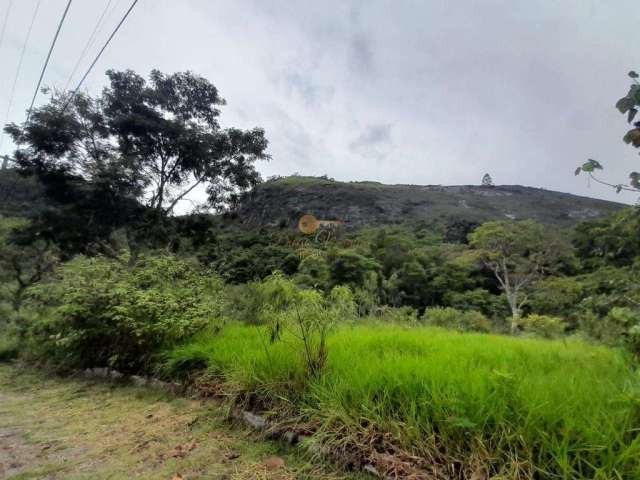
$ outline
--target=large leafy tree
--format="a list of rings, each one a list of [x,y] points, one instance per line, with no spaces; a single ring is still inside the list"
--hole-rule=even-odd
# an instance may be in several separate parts
[[[542,225],[532,220],[516,221],[501,221],[487,222],[476,229],[469,237],[471,247],[476,249],[482,262],[494,275],[506,297],[512,314],[511,329],[512,333],[517,332],[522,308],[528,301],[530,286],[546,274],[551,272],[559,264],[559,260],[567,254],[569,245],[559,236],[553,234]]]
[[[208,80],[189,72],[166,75],[154,69],[147,80],[132,71],[107,71],[109,83],[100,96],[76,95],[53,91],[48,104],[33,111],[29,123],[21,125],[10,124],[5,129],[19,146],[15,154],[17,165],[23,173],[34,174],[43,182],[47,195],[59,209],[49,214],[45,230],[55,237],[70,237],[77,250],[89,244],[106,246],[106,241],[116,229],[133,225],[164,226],[178,204],[200,185],[207,193],[207,206],[218,208],[234,203],[241,192],[260,181],[254,166],[255,160],[268,158],[266,152],[267,142],[262,129],[244,130],[234,128],[222,129],[218,123],[219,107],[226,103]]]
[[[235,128],[222,129],[219,124],[220,107],[225,104],[216,87],[207,80],[190,72],[166,75],[154,69],[148,81],[133,71],[107,71],[111,84],[103,93],[106,121],[117,141],[119,154],[132,162],[144,183],[145,204],[162,215],[170,215],[178,203],[201,184],[207,192],[209,206],[216,207],[237,201],[239,193],[255,185],[260,179],[254,167],[255,160],[269,158],[266,153],[267,143],[263,129],[242,130]]]
[[[29,123],[21,126],[10,124],[5,129],[19,146],[15,153],[16,164],[21,174],[35,176],[43,186],[47,207],[35,213],[33,220],[23,238],[45,239],[61,246],[67,254],[97,250],[106,253],[113,249],[108,242],[114,230],[131,223],[132,218],[140,215],[140,204],[135,200],[143,192],[143,183],[133,165],[119,154],[105,119],[103,105],[100,99],[79,95],[71,99],[63,93],[53,92],[49,103],[33,112]]]

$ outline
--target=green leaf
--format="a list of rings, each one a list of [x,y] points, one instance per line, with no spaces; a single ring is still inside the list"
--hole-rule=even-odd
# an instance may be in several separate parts
[[[616,108],[623,114],[627,113],[629,109],[630,109],[635,105],[634,101],[627,96],[620,98],[616,103]]]
[[[638,73],[637,73],[634,71],[630,71],[628,74],[629,77],[635,79],[639,77]]]
[[[635,147],[640,147],[640,128],[636,128],[631,130],[630,130],[624,135],[623,140],[626,144],[631,144]]]
[[[640,189],[640,173],[638,172],[632,172],[629,176],[630,180],[630,184],[633,188]]]
[[[620,193],[622,189],[622,184],[621,186],[620,184],[616,186],[616,193]]]
[[[583,172],[592,172],[597,169],[602,170],[603,168],[601,164],[597,161],[593,159],[588,159],[588,161],[583,164],[581,168]]]
[[[577,176],[578,175],[582,172],[582,167],[577,167],[575,171],[575,175]]]
[[[637,113],[637,109],[633,108],[631,108],[628,112],[628,119],[627,117],[628,123],[631,123]]]

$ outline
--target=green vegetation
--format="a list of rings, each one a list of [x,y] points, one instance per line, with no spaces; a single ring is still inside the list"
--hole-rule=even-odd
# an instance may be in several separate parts
[[[567,478],[612,478],[616,473],[622,478],[636,478],[640,473],[640,446],[633,430],[637,428],[640,378],[630,370],[624,354],[574,340],[563,342],[517,339],[491,335],[459,334],[433,328],[384,325],[359,325],[341,328],[328,338],[329,354],[325,372],[303,384],[295,379],[305,378],[304,365],[292,352],[288,336],[264,350],[264,328],[230,325],[218,336],[204,336],[169,353],[164,368],[175,373],[186,364],[205,364],[209,373],[242,390],[241,397],[261,402],[263,409],[295,405],[302,422],[320,422],[321,437],[336,447],[350,441],[352,448],[364,447],[386,432],[407,451],[435,461],[443,471],[450,462],[469,477],[482,464],[489,474],[515,478],[546,474]]]
[[[78,257],[64,265],[59,271],[55,281],[42,283],[32,290],[32,306],[47,309],[41,321],[27,326],[33,354],[42,359],[71,368],[111,367],[124,372],[146,372],[152,356],[162,349],[172,345],[212,325],[212,320],[219,316],[222,307],[221,292],[222,284],[217,277],[199,272],[187,263],[169,256],[158,256],[149,258],[140,258],[131,266],[116,260]]]
[[[614,232],[637,217],[635,208],[608,219],[589,222],[572,232],[554,230],[531,222],[494,222],[480,226],[470,236],[470,244],[444,242],[441,231],[424,226],[358,230],[330,241],[309,239],[288,231],[245,232],[226,222],[180,221],[174,252],[139,247],[135,257],[124,247],[118,256],[76,256],[70,260],[53,262],[50,271],[22,290],[19,305],[14,302],[16,278],[7,274],[3,296],[3,335],[0,356],[5,361],[17,357],[65,371],[91,367],[111,367],[126,373],[152,374],[197,385],[221,394],[234,406],[267,413],[278,427],[311,433],[318,443],[356,467],[371,463],[384,472],[402,467],[408,475],[437,469],[441,474],[469,478],[481,474],[511,478],[634,478],[640,475],[638,435],[640,394],[637,360],[640,349],[640,289],[637,282],[637,252],[633,238],[612,253],[619,240]],[[29,271],[36,271],[33,258],[18,255],[15,244],[30,224],[7,219],[2,253]],[[509,286],[518,286],[518,314],[514,322],[509,300]],[[599,243],[590,242],[596,229]]]
[[[271,192],[305,194],[338,187],[357,208],[374,208],[390,189],[407,195],[405,188],[297,176],[267,181],[268,188],[239,196],[258,180],[253,162],[266,157],[263,131],[220,130],[217,120],[222,99],[212,84],[190,73],[166,76],[155,71],[148,82],[132,72],[110,72],[110,85],[100,98],[78,96],[67,112],[64,95],[54,95],[49,104],[34,111],[31,124],[7,128],[24,146],[16,152],[17,173],[40,186],[48,207],[28,209],[26,218],[0,218],[0,361],[22,360],[61,372],[98,367],[180,381],[204,393],[223,397],[231,408],[245,408],[270,417],[272,434],[289,429],[311,437],[308,441],[349,467],[374,466],[381,474],[412,478],[607,479],[640,479],[640,227],[640,210],[634,206],[578,225],[567,213],[565,221],[503,220],[517,201],[497,186],[453,187],[462,200],[492,197],[480,215],[450,219],[451,198],[440,186],[428,189],[436,216],[408,224],[324,230],[307,237],[288,227],[288,217],[261,229],[248,229],[246,209]],[[210,205],[224,208],[221,215],[192,214],[177,218],[171,213],[184,194],[196,185],[206,185]],[[394,218],[422,209],[409,195],[400,207],[391,207]],[[264,214],[267,203],[248,216]],[[552,204],[534,206],[553,211]]]

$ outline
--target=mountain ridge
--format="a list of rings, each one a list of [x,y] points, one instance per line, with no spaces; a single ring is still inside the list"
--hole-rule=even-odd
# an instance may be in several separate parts
[[[267,180],[243,196],[238,212],[242,222],[248,226],[295,227],[300,216],[304,214],[314,214],[318,219],[343,221],[347,227],[359,227],[413,223],[417,222],[450,224],[456,222],[481,223],[486,221],[502,219],[533,219],[542,223],[566,227],[570,227],[584,220],[604,217],[628,206],[620,203],[538,188],[519,185],[480,186],[476,185],[437,185],[385,184],[367,181],[355,182],[342,182],[323,177],[302,177],[292,176]]]

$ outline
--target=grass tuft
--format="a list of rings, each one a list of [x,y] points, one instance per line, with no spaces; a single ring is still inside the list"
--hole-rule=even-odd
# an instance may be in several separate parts
[[[288,337],[275,344],[265,344],[263,331],[256,327],[232,325],[216,336],[201,337],[170,352],[164,365],[168,373],[174,375],[194,362],[237,387],[264,408],[294,407],[300,416],[315,425],[318,438],[330,446],[346,452],[354,448],[380,464],[389,452],[415,457],[413,463],[442,467],[442,473],[468,479],[484,468],[489,475],[502,475],[512,478],[640,478],[640,379],[623,352],[588,344],[578,340],[552,341],[477,334],[461,334],[436,328],[365,325],[341,328],[330,337],[328,365],[321,376],[310,381],[305,380],[303,360],[297,357]]]

